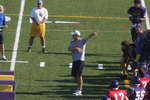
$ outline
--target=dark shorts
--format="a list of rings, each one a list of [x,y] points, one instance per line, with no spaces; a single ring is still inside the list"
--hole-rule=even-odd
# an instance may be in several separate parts
[[[84,61],[74,61],[73,64],[72,69],[72,73],[70,74],[74,77],[78,77],[82,76],[82,72],[84,67],[85,66]]]
[[[3,31],[0,31],[0,44],[3,44],[4,40],[4,38]]]

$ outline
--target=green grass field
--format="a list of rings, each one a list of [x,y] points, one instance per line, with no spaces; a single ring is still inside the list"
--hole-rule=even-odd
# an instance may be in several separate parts
[[[50,17],[48,21],[77,21],[81,24],[57,24],[55,23],[47,24],[46,36],[46,40],[47,48],[49,52],[48,54],[41,54],[41,48],[39,39],[37,37],[34,43],[32,53],[27,53],[28,40],[30,31],[31,24],[29,22],[29,16],[24,16],[22,26],[18,52],[17,60],[22,61],[29,61],[29,64],[16,63],[16,73],[15,77],[17,84],[17,90],[16,88],[17,96],[17,100],[98,100],[101,96],[105,94],[108,89],[109,81],[115,79],[119,79],[118,75],[119,75],[121,69],[119,66],[119,62],[121,57],[120,44],[121,40],[130,40],[129,28],[130,24],[127,18],[127,10],[131,5],[131,0],[45,0],[45,6],[48,10],[50,16],[53,15],[61,16],[59,15],[68,16],[96,16],[91,18],[79,18],[71,17],[73,18],[61,17]],[[90,32],[97,31],[98,35],[88,42],[86,50],[86,67],[84,71],[84,95],[80,97],[73,96],[71,91],[75,88],[75,84],[70,76],[70,70],[67,65],[71,62],[71,55],[67,50],[71,37],[70,32],[76,29],[81,31],[83,37],[88,35]],[[6,14],[11,16],[12,20],[8,23],[9,27],[5,30],[5,38],[6,54],[9,60],[11,60],[12,52],[14,43],[16,28],[17,26],[18,16],[12,16],[12,14],[18,14],[20,9],[20,0],[0,0],[0,3],[4,5],[6,9]],[[36,4],[36,0],[26,0],[25,9],[25,15],[29,15],[31,10]],[[10,63],[0,63],[0,70],[10,70]],[[104,70],[97,70],[97,64],[99,63],[104,64]],[[46,66],[43,68],[39,67],[39,62],[45,62]],[[150,1],[146,0],[146,3],[149,5]],[[101,18],[97,17],[101,16]]]

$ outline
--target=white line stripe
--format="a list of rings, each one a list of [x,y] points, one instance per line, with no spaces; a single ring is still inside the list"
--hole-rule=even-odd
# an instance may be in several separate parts
[[[148,11],[146,11],[146,25],[147,29],[150,29],[150,24],[149,20]],[[141,0],[142,6],[146,8],[146,5],[144,0]]]
[[[29,61],[14,61],[17,63],[29,63]],[[9,60],[7,61],[3,61],[1,60],[0,62],[3,63],[10,63],[13,62]]]
[[[21,0],[21,3],[19,16],[17,28],[16,33],[15,41],[13,50],[12,54],[12,58],[11,61],[12,61],[10,66],[10,70],[13,71],[15,70],[15,66],[16,62],[17,53],[19,42],[20,35],[21,27],[23,16],[24,9],[25,5],[25,0]]]

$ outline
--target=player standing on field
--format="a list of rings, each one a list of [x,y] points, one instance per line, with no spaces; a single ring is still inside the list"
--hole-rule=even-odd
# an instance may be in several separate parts
[[[133,86],[128,89],[128,96],[129,100],[143,100],[145,92],[144,87],[141,87],[140,85],[140,81],[138,77],[134,77],[131,79],[132,83]]]
[[[111,82],[110,87],[113,88],[107,91],[107,95],[108,99],[106,100],[129,100],[127,96],[127,94],[125,90],[121,89],[119,89],[119,82],[116,80],[115,80]]]
[[[145,63],[143,64],[149,65],[150,63],[150,30],[147,30],[145,34],[145,37],[143,38],[142,49],[141,54],[140,63]],[[150,67],[149,69],[150,66],[147,66],[149,71]]]
[[[77,83],[77,90],[75,90],[73,94],[78,95],[82,95],[83,82],[82,73],[84,67],[85,55],[86,42],[94,36],[96,35],[96,32],[91,33],[87,38],[81,38],[80,35],[80,31],[76,30],[72,32],[71,32],[73,40],[70,42],[70,45],[68,49],[70,52],[71,50],[73,62],[72,72],[72,75],[75,79]]]
[[[145,21],[145,18],[146,8],[143,7],[141,3],[141,0],[134,0],[134,6],[132,6],[128,9],[129,19],[131,22],[132,23],[131,34],[133,42],[135,42],[136,37],[135,39],[136,35],[135,32],[136,34],[136,26],[138,26],[142,25],[142,21]]]
[[[42,52],[45,53],[46,53],[45,46],[46,46],[45,43],[45,26],[46,28],[45,22],[47,21],[48,17],[48,13],[47,9],[43,7],[43,2],[42,0],[38,0],[37,3],[37,7],[33,8],[31,12],[30,17],[33,23],[32,24],[31,33],[29,41],[28,52],[31,52],[33,42],[35,37],[38,36],[39,36],[41,40]]]
[[[129,41],[125,40],[121,42],[121,48],[123,55],[122,53],[121,63],[120,61],[121,65],[120,65],[122,68],[122,72],[121,77],[122,79],[126,79],[128,75],[128,69],[127,71],[128,65],[131,63],[129,62],[134,62],[136,58],[136,56],[135,45],[130,43]]]
[[[1,4],[0,6],[0,51],[1,55],[0,56],[0,60],[7,60],[6,55],[5,57],[5,53],[4,40],[4,35],[3,30],[7,25],[6,26],[6,21],[4,12],[4,8]]]

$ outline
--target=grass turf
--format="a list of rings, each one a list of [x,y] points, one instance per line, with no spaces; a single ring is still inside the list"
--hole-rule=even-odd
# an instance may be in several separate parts
[[[120,46],[120,42],[123,40],[130,40],[129,28],[126,26],[130,25],[129,20],[109,19],[101,19],[77,18],[49,18],[49,20],[56,21],[54,20],[69,21],[78,21],[82,23],[78,24],[57,24],[53,23],[51,24],[47,24],[46,39],[47,48],[50,52],[47,54],[41,54],[41,48],[39,39],[37,38],[34,43],[32,53],[28,53],[26,52],[30,30],[29,18],[26,16],[23,20],[17,60],[29,61],[29,64],[24,64],[16,63],[16,71],[17,91],[17,100],[97,100],[106,93],[110,80],[119,79],[120,68],[118,63],[121,57]],[[45,6],[48,10],[50,15],[80,16],[93,16],[116,17],[127,17],[126,11],[131,4],[131,1],[125,0],[45,0]],[[86,67],[84,71],[84,95],[81,97],[77,97],[71,94],[73,89],[75,88],[75,84],[70,76],[70,70],[67,65],[71,62],[71,55],[67,50],[69,43],[71,39],[70,31],[75,29],[81,30],[83,37],[87,36],[90,32],[97,31],[98,35],[88,42],[86,50]],[[12,21],[7,24],[10,26],[6,29],[5,36],[6,54],[9,60],[11,57],[13,45],[17,23],[18,17],[16,16],[11,16]],[[14,0],[10,4],[10,0],[1,0],[1,4],[5,6],[7,14],[19,14],[19,8],[20,0]],[[34,0],[26,0],[25,10],[24,14],[29,14],[32,8],[36,5]],[[10,63],[0,63],[0,70],[8,70],[10,66]],[[96,70],[98,62],[104,64],[104,70]],[[47,65],[43,68],[39,68],[39,63],[44,61]]]

